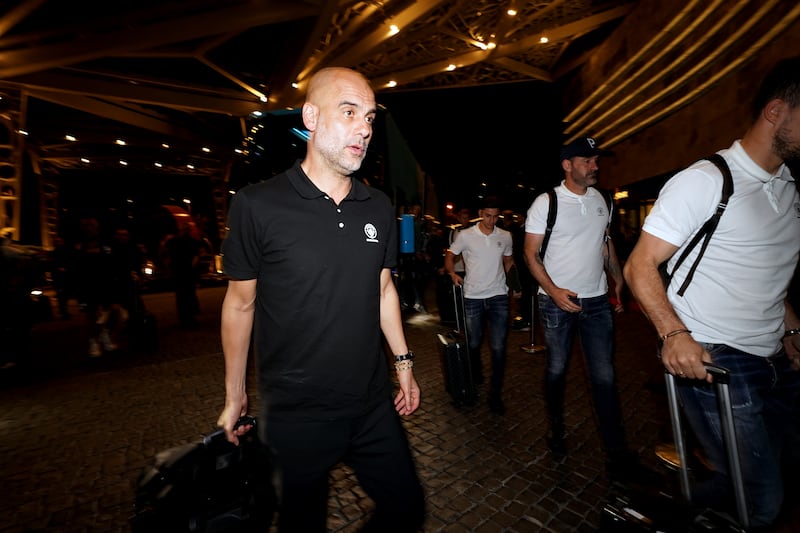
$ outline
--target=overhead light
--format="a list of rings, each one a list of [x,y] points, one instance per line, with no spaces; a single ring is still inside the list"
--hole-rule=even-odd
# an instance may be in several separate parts
[[[268,102],[268,97],[264,95],[261,95],[259,98],[260,101],[265,103]]]
[[[543,44],[549,42],[549,38],[545,36],[541,36],[543,37],[540,37],[539,42]]]
[[[507,10],[507,14],[512,17],[517,15],[517,10],[513,8],[511,8]]]
[[[390,26],[389,35],[392,36],[397,34],[400,30],[398,26],[394,24],[391,24]]]
[[[129,165],[128,164],[127,161],[123,160],[121,160],[119,161],[120,165],[125,166]]]
[[[128,143],[122,139],[116,139],[115,144],[122,146],[124,146]]]
[[[393,88],[394,87],[398,84],[397,83],[395,80],[392,80],[387,83],[387,87]]]
[[[88,158],[82,157],[80,159],[81,162],[86,164],[90,163],[90,160]]]
[[[169,149],[170,147],[170,145],[166,143],[162,143],[161,146],[161,147],[165,149]]]
[[[21,135],[28,136],[29,134],[29,132],[25,130],[19,129],[21,130],[17,130],[17,133]]]
[[[452,71],[456,69],[457,68],[455,64],[449,64],[446,68],[447,71]]]
[[[163,167],[162,163],[158,162],[154,162],[154,166],[158,167],[156,168],[161,168]]]
[[[207,147],[203,147],[202,150],[202,151],[206,153],[210,153],[211,151],[211,149]]]
[[[195,169],[194,165],[190,164],[187,164],[186,167],[188,169],[193,170]]]
[[[495,42],[490,42],[487,44],[487,48],[490,49],[495,49],[497,45],[496,44]]]
[[[66,133],[65,138],[68,141],[74,142],[77,141],[77,138],[72,135]]]

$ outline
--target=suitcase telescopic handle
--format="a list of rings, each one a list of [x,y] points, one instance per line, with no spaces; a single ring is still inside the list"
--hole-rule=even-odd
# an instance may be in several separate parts
[[[749,519],[746,496],[739,454],[738,440],[734,424],[732,404],[729,390],[730,372],[727,368],[711,363],[704,363],[707,372],[713,375],[723,439],[726,449],[728,461],[729,474],[733,487],[736,506],[740,525],[746,529],[749,527]],[[678,402],[676,379],[671,373],[665,371],[668,398],[672,422],[675,446],[681,462],[680,477],[682,493],[687,501],[691,501],[691,493],[682,424]]]

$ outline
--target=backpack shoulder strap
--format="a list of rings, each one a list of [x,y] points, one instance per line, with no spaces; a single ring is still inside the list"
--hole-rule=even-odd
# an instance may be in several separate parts
[[[557,215],[557,210],[558,206],[557,201],[557,196],[554,188],[547,191],[549,202],[549,206],[547,219],[545,233],[539,252],[539,256],[543,261],[545,253],[555,222]]]
[[[728,201],[734,190],[732,175],[728,166],[723,157],[716,153],[704,158],[715,164],[722,174],[723,181],[721,198],[713,215],[708,219],[686,247],[676,262],[672,270],[668,275],[666,281],[667,286],[677,269],[687,257],[691,251],[702,239],[703,241],[701,248],[685,279],[677,292],[679,296],[683,296],[706,249],[713,233],[716,229],[720,219],[726,208]]]

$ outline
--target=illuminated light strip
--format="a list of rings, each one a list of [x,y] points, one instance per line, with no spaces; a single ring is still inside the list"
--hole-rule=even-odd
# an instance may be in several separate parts
[[[290,132],[302,140],[307,142],[309,139],[309,132],[305,130],[301,130],[298,128],[294,127],[290,129]]]
[[[648,120],[639,123],[607,141],[605,146],[610,146],[638,132],[668,115],[697,97],[758,52],[795,21],[800,15],[800,3],[779,22],[773,25],[771,30],[760,39],[749,50],[730,63],[707,81],[657,113],[649,116]],[[731,39],[738,38],[735,34]]]
[[[677,26],[682,23],[684,19],[695,7],[700,0],[693,0],[690,4],[685,7],[669,24],[666,28],[657,34],[655,38],[650,41],[643,47],[619,69],[615,71],[605,83],[599,87],[564,119],[566,121],[572,121],[576,115],[581,113],[597,98],[604,94],[608,88],[615,80],[624,75],[646,55],[654,47],[661,43],[661,38],[666,36]],[[571,126],[566,129],[567,134],[575,129]]]
[[[713,38],[744,6],[744,2],[740,2],[731,9],[719,20],[715,24],[711,30],[703,33],[702,37],[694,42],[692,46],[683,52],[661,71],[668,72],[674,72],[686,57],[690,57],[694,52]],[[637,85],[635,90],[627,94],[613,106],[607,109],[600,116],[593,116],[590,112],[582,118],[593,120],[581,130],[592,131],[596,137],[602,137],[602,132],[591,130],[633,99],[661,80],[656,76],[651,76],[646,81]],[[597,109],[621,91],[641,77],[661,59],[668,54],[672,52],[673,46],[664,48],[635,73],[612,91],[600,102],[593,107]],[[717,0],[708,6],[704,12],[698,17],[671,42],[676,43],[683,43],[706,18],[715,13],[719,5],[726,0]],[[579,124],[585,120],[578,120],[575,125]]]

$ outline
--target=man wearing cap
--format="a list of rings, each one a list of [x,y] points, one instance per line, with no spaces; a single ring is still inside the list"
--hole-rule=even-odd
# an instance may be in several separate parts
[[[562,147],[560,157],[565,179],[554,189],[557,202],[557,215],[544,257],[540,257],[549,212],[549,198],[547,193],[539,195],[528,210],[525,227],[525,257],[531,273],[538,283],[540,314],[548,351],[545,381],[545,392],[550,431],[546,442],[554,455],[566,454],[564,407],[566,377],[574,336],[577,330],[590,378],[592,398],[607,459],[607,473],[612,479],[625,481],[638,473],[639,463],[627,447],[618,397],[613,359],[613,315],[609,299],[606,272],[612,277],[617,302],[621,302],[623,282],[622,271],[608,233],[611,206],[596,188],[599,156],[604,154],[593,137],[582,137]],[[617,303],[614,312],[623,311],[621,303]]]

